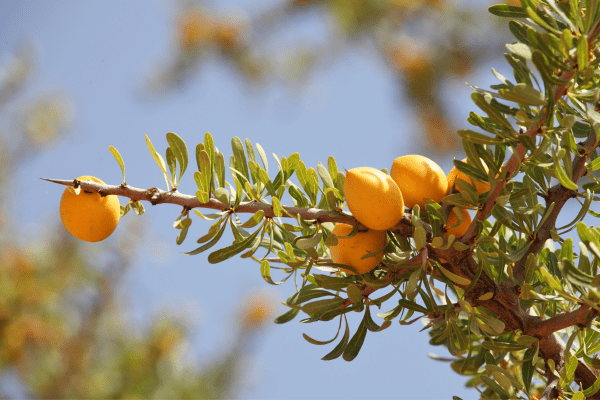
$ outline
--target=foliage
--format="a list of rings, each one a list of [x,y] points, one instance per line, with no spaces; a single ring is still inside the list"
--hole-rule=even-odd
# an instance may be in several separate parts
[[[469,378],[467,384],[477,389],[483,398],[532,398],[541,392],[541,398],[598,398],[600,386],[595,355],[600,348],[598,261],[600,257],[600,231],[583,221],[587,216],[600,217],[590,206],[599,200],[600,180],[592,173],[600,168],[596,150],[600,143],[599,62],[600,8],[597,1],[521,0],[521,6],[497,5],[489,9],[493,14],[509,18],[508,26],[517,41],[507,45],[506,59],[514,71],[510,79],[492,70],[499,82],[488,90],[475,87],[471,98],[482,114],[472,112],[468,120],[478,130],[458,130],[468,162],[455,161],[456,169],[476,181],[489,184],[490,190],[479,195],[477,187],[460,180],[440,204],[431,202],[407,211],[401,221],[389,231],[382,261],[376,269],[363,275],[343,274],[329,257],[329,247],[338,241],[331,231],[335,223],[343,222],[355,226],[352,235],[365,227],[343,210],[345,176],[331,156],[325,165],[307,168],[297,152],[269,163],[262,146],[234,137],[229,162],[231,181],[225,180],[226,156],[215,147],[210,133],[196,147],[194,180],[199,188],[194,197],[177,192],[177,185],[190,163],[186,143],[174,133],[166,134],[169,146],[163,159],[147,137],[147,144],[167,183],[167,192],[156,188],[146,191],[124,184],[117,186],[75,181],[86,190],[147,200],[153,204],[172,203],[184,206],[174,226],[180,230],[176,243],[182,244],[192,221],[190,211],[212,223],[207,233],[196,241],[201,245],[185,254],[194,255],[213,249],[227,228],[232,230],[235,241],[208,254],[208,261],[214,264],[238,255],[258,262],[265,282],[278,285],[293,277],[297,287],[285,303],[290,309],[274,321],[285,324],[302,312],[304,323],[338,320],[339,332],[332,340],[321,342],[304,335],[308,342],[319,345],[338,342],[322,359],[356,359],[369,331],[376,332],[389,328],[394,320],[405,326],[425,317],[433,345],[444,345],[452,355],[451,368]],[[447,217],[454,207],[472,210],[476,213],[464,236],[445,235]],[[563,226],[555,226],[558,216],[570,198],[581,206],[574,220]],[[356,330],[350,329],[345,315],[352,311],[364,314]],[[577,247],[567,234],[576,230],[580,239]],[[389,310],[377,314],[382,323],[373,318],[375,307]],[[214,214],[202,214],[197,208],[216,209]],[[240,219],[241,213],[252,213],[248,219]],[[289,200],[294,206],[281,205]],[[277,282],[274,273],[282,274]],[[73,185],[73,181],[56,181]]]

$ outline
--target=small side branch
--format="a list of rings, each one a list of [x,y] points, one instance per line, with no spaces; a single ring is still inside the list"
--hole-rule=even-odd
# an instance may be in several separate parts
[[[585,327],[589,321],[598,315],[597,311],[591,310],[589,305],[584,304],[578,308],[579,309],[558,314],[546,320],[540,320],[536,317],[532,317],[531,322],[526,329],[528,335],[536,337],[543,337],[548,336],[563,329],[573,326]]]
[[[91,181],[63,180],[40,178],[47,181],[68,186],[79,186],[85,191],[99,193],[103,196],[110,195],[116,195],[128,198],[134,201],[149,201],[152,205],[163,204],[172,204],[179,205],[188,209],[200,208],[211,209],[219,211],[231,211],[237,213],[255,213],[262,209],[265,216],[271,218],[276,217],[273,208],[270,204],[266,204],[255,201],[241,202],[233,211],[232,204],[225,204],[212,197],[207,203],[201,203],[196,196],[184,194],[177,191],[165,191],[155,187],[148,189],[135,188],[125,183],[117,186],[98,183]],[[360,224],[351,214],[341,212],[311,208],[306,208],[283,206],[283,216],[295,218],[299,215],[306,220],[315,220],[321,222],[345,223],[351,225]],[[412,236],[412,226],[410,214],[405,214],[401,221],[390,229],[395,233],[405,236]],[[432,239],[431,228],[428,224],[423,224],[427,234],[428,242]]]

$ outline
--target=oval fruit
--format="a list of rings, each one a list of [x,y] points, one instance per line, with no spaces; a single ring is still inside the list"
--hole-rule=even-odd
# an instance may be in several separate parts
[[[375,268],[383,255],[383,251],[376,256],[363,259],[361,258],[368,253],[382,249],[386,243],[386,231],[371,230],[364,232],[359,232],[354,236],[350,238],[341,238],[338,236],[347,236],[355,228],[351,225],[339,223],[334,228],[332,233],[339,237],[337,246],[330,246],[331,259],[335,263],[348,265],[354,268],[361,274],[368,272]],[[345,272],[349,274],[356,274],[348,269],[341,268]]]
[[[472,221],[472,219],[468,211],[459,207],[455,207],[449,215],[447,219],[447,235],[454,234],[455,238],[459,238],[463,236],[466,232],[468,228]],[[463,218],[459,226],[453,227],[451,226],[457,224],[459,220],[456,212],[462,212]]]
[[[481,181],[474,180],[469,177],[455,167],[449,172],[447,179],[448,184],[447,189],[447,193],[449,194],[454,184],[456,179],[461,179],[465,181],[470,183],[474,183],[476,187],[478,195],[480,195],[488,191],[489,191],[490,187],[489,183],[479,182]],[[487,174],[488,168],[484,162],[483,165]],[[468,163],[468,158],[465,158],[461,161]],[[457,185],[456,190],[460,191]]]
[[[431,199],[439,204],[445,196],[447,191],[448,184],[446,175],[439,165],[429,158],[419,155],[407,155],[396,158],[393,163],[390,173],[391,177],[397,184],[402,192],[406,208],[411,208],[418,203],[421,210],[425,210],[425,199]]]
[[[114,195],[110,195],[103,197],[98,193],[88,193],[82,190],[79,194],[75,194],[72,187],[67,187],[63,193],[60,204],[60,214],[61,220],[66,229],[74,236],[81,240],[91,242],[95,242],[103,240],[110,236],[117,226],[120,216],[120,207],[118,196]],[[82,176],[76,179],[83,181],[92,181],[104,184],[100,179],[90,176]]]
[[[400,221],[404,214],[404,202],[402,193],[398,186],[390,176],[374,168],[366,167],[359,167],[347,171],[344,187],[345,196],[348,207],[356,219],[368,228],[381,231],[392,228]]]

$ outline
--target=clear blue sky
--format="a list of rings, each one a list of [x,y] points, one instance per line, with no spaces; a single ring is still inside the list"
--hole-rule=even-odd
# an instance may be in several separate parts
[[[368,166],[390,168],[394,157],[415,153],[429,155],[419,144],[421,139],[412,133],[416,123],[400,103],[396,77],[382,65],[378,55],[366,47],[352,48],[333,64],[313,75],[303,88],[272,84],[257,91],[249,87],[230,69],[217,62],[208,62],[183,91],[163,100],[146,101],[138,90],[151,65],[173,53],[171,25],[175,15],[174,2],[133,0],[0,2],[0,58],[15,49],[19,39],[30,38],[37,48],[39,67],[25,99],[39,92],[62,89],[76,104],[76,121],[67,136],[18,171],[14,210],[25,205],[28,212],[19,214],[24,228],[18,235],[24,240],[44,232],[43,227],[58,222],[58,204],[63,188],[37,179],[41,177],[68,179],[90,174],[112,184],[120,183],[120,172],[107,147],[113,145],[122,153],[127,170],[127,183],[137,187],[164,186],[164,180],[146,148],[144,133],[162,153],[166,147],[165,132],[177,132],[192,149],[207,131],[211,132],[219,149],[229,157],[231,137],[249,138],[280,157],[299,151],[307,166],[315,166],[333,154],[341,168]],[[454,394],[466,399],[479,397],[476,391],[467,391],[463,386],[466,379],[452,372],[448,365],[428,359],[427,353],[442,351],[428,345],[428,333],[419,333],[420,323],[403,328],[396,322],[383,333],[369,333],[359,356],[353,362],[320,360],[333,346],[313,346],[300,336],[304,332],[322,341],[333,336],[337,323],[299,324],[296,320],[289,324],[268,326],[257,347],[249,376],[254,381],[244,393],[246,398],[282,399],[287,398],[450,398]],[[215,354],[230,338],[226,333],[241,295],[260,288],[271,290],[276,302],[284,301],[294,290],[292,283],[271,289],[261,278],[257,263],[235,258],[217,265],[209,265],[204,254],[192,257],[179,254],[194,248],[194,239],[205,233],[210,223],[195,218],[186,242],[181,247],[175,245],[176,230],[171,227],[181,210],[175,206],[146,207],[147,212],[141,218],[149,229],[122,290],[132,305],[135,317],[142,322],[162,309],[190,309],[201,318],[193,340],[200,361]],[[470,88],[453,81],[445,86],[454,104],[454,117],[466,127],[466,116],[473,107],[469,100]],[[232,1],[207,3],[214,8],[239,4],[252,13],[254,1]],[[482,87],[489,85],[489,66],[484,73],[468,76],[469,82]],[[191,172],[187,173],[179,190],[190,194],[196,191]],[[453,155],[439,163],[448,173]],[[351,318],[353,332],[358,324],[358,316]],[[125,220],[137,218],[132,212]]]

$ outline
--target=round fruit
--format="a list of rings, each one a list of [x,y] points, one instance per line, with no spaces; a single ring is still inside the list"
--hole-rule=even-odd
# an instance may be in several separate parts
[[[472,219],[470,215],[466,209],[455,207],[448,217],[446,227],[447,225],[447,235],[454,234],[455,238],[459,238],[463,236],[466,232],[468,228],[471,223]],[[458,213],[462,212],[463,219],[459,226],[453,227],[451,226],[458,223],[459,219],[458,220],[457,211]]]
[[[418,203],[421,210],[425,210],[425,199],[431,199],[437,203],[440,203],[446,194],[448,184],[446,176],[444,172],[438,164],[426,157],[419,155],[407,155],[396,158],[393,163],[390,174],[392,178],[397,184],[402,192],[406,207],[411,208]]]
[[[366,167],[359,167],[347,171],[344,187],[345,197],[349,208],[355,218],[368,228],[376,230],[384,230],[389,229],[396,225],[402,218],[404,214],[404,202],[402,193],[398,186],[390,176],[374,168]]]
[[[98,193],[88,193],[82,190],[79,194],[75,194],[72,187],[67,187],[62,196],[60,204],[60,214],[62,223],[71,234],[79,239],[90,242],[95,242],[103,240],[110,236],[117,226],[120,216],[120,207],[118,196],[114,195],[110,195],[103,197]],[[76,179],[83,181],[92,181],[103,184],[105,183],[101,180],[91,176],[82,176]]]
[[[452,189],[456,179],[461,179],[467,182],[474,183],[476,187],[478,195],[480,195],[490,190],[490,184],[474,180],[467,176],[462,172],[458,171],[458,169],[454,166],[448,175],[447,182],[448,182],[447,191],[448,195]],[[483,164],[486,174],[488,171],[487,167],[484,162]],[[461,161],[468,163],[468,158],[466,158]],[[460,191],[457,185],[456,190]]]
[[[354,227],[348,224],[338,223],[331,232],[337,236],[338,244],[330,247],[331,258],[334,263],[349,265],[357,270],[359,274],[365,273],[375,268],[383,255],[383,251],[376,256],[363,259],[361,257],[369,253],[382,249],[386,243],[386,231],[371,230],[364,232],[359,232],[354,236],[350,238],[341,238],[338,236],[346,236],[351,233]],[[345,272],[349,274],[356,274],[348,269],[341,268]]]

